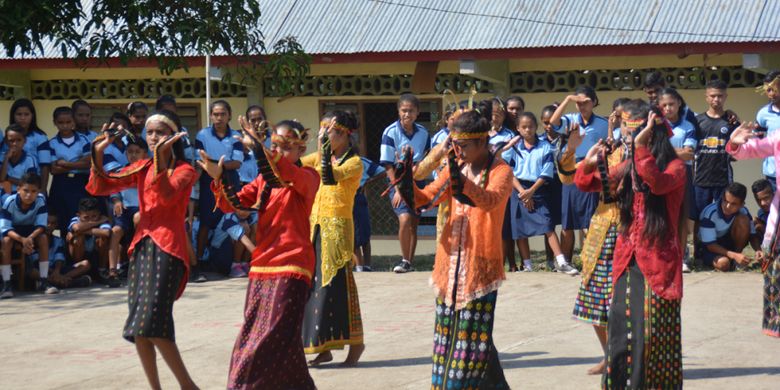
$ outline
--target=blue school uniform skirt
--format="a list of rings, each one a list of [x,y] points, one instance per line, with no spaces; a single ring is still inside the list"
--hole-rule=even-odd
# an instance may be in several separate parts
[[[549,197],[549,189],[546,183],[533,194],[534,210],[530,211],[518,198],[514,218],[517,223],[513,227],[513,239],[527,238],[542,235],[553,230],[554,226],[552,222],[551,214],[548,207]],[[522,187],[526,189],[532,186],[535,182],[520,180]]]
[[[599,193],[582,192],[578,189],[575,184],[564,184],[562,187],[562,194],[561,223],[564,230],[572,230],[587,229],[594,212],[598,204],[599,198]]]
[[[367,199],[361,187],[358,191],[355,196],[353,210],[353,218],[355,229],[355,248],[368,244],[370,242],[371,230],[370,217]]]
[[[52,176],[52,181],[50,195],[48,199],[48,209],[57,216],[60,230],[63,235],[67,230],[69,222],[77,213],[79,201],[83,198],[89,196],[85,188],[88,182],[89,175],[85,173],[68,173],[64,174],[56,174]]]

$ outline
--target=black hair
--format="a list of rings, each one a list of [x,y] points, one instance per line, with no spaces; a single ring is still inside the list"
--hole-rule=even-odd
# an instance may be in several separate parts
[[[34,172],[28,172],[23,174],[19,181],[19,186],[26,185],[24,184],[31,185],[35,185],[40,189],[42,181],[41,177],[38,173]]]
[[[159,111],[164,108],[163,107],[164,105],[169,104],[176,105],[176,101],[174,97],[171,95],[165,94],[167,95],[161,95],[156,101],[155,106],[155,111]]]
[[[541,116],[543,116],[547,113],[549,113],[551,115],[556,111],[559,105],[556,103],[557,104],[548,105],[543,107],[541,112]]]
[[[457,129],[458,132],[471,133],[486,133],[491,128],[490,117],[485,115],[484,112],[479,112],[474,110],[461,113],[453,124],[453,130]],[[487,115],[491,115],[488,111]]]
[[[128,126],[132,126],[130,120],[126,115],[119,112],[114,112],[116,113],[113,113],[110,119],[110,122],[114,122],[118,120],[120,121],[124,121]]]
[[[767,189],[774,191],[772,188],[771,183],[766,179],[760,179],[758,180],[757,180],[752,184],[751,189],[754,195],[766,190]]]
[[[727,85],[723,80],[717,79],[713,79],[715,80],[711,80],[705,85],[705,89],[713,89],[725,91],[727,90]]]
[[[132,145],[135,145],[147,152],[149,148],[147,142],[141,137],[128,137],[126,145],[126,147],[128,147]]]
[[[59,116],[67,114],[73,117],[73,110],[69,107],[65,106],[61,106],[54,109],[53,114],[53,120],[56,121]]]
[[[26,138],[26,134],[24,129],[19,125],[15,123],[14,123],[12,124],[11,124],[6,128],[4,133],[7,139],[7,137],[9,132],[14,132],[18,133],[24,137]]]
[[[24,98],[19,99],[15,100],[11,107],[10,112],[9,124],[15,124],[15,114],[17,110],[21,108],[26,107],[31,111],[32,117],[31,122],[29,128],[29,132],[37,132],[45,135],[46,133],[38,127],[37,122],[37,114],[34,106],[31,100]]]
[[[508,129],[513,133],[517,132],[515,120],[512,116],[507,114],[505,107],[504,101],[499,97],[495,97],[488,100],[483,100],[478,103],[477,108],[485,116],[490,119],[491,124],[492,126],[492,114],[494,107],[499,107],[504,113],[504,120],[501,126]]]
[[[666,81],[664,77],[661,72],[657,71],[653,71],[646,74],[644,78],[643,84],[643,88],[654,88],[652,89],[660,88],[664,88],[666,85]]]
[[[683,118],[685,109],[688,106],[684,99],[676,89],[671,87],[667,87],[662,89],[658,94],[658,98],[665,95],[669,95],[673,97],[680,102],[680,106],[678,114],[678,120]]]
[[[359,126],[358,120],[356,115],[352,111],[336,110],[336,111],[328,112],[331,114],[330,118],[334,118],[338,124],[347,127],[351,131],[349,139],[352,154],[359,154],[357,147],[357,130]]]
[[[91,112],[92,108],[85,100],[81,99],[76,99],[71,105],[71,110],[75,113],[79,107],[86,107],[90,109]]]
[[[628,102],[632,99],[630,99],[625,97],[614,99],[612,107],[613,111],[617,109],[617,107],[619,107],[623,106]]]
[[[136,111],[141,110],[146,110],[148,113],[148,106],[143,102],[139,101],[135,101],[128,104],[127,111],[127,115],[129,116],[133,115]]]
[[[414,95],[409,93],[405,93],[405,94],[400,95],[399,99],[397,103],[397,108],[401,108],[399,107],[405,102],[411,103],[413,106],[419,110],[420,104],[420,102],[418,98]]]
[[[521,107],[521,111],[525,111],[526,104],[523,98],[517,95],[512,95],[506,99],[506,104],[508,105],[510,101],[516,101],[520,103]]]
[[[744,204],[746,198],[747,192],[746,186],[742,184],[737,182],[733,182],[727,186],[726,191],[727,192],[741,200]]]
[[[213,110],[218,106],[222,106],[228,111],[228,115],[232,115],[232,109],[230,105],[226,100],[221,99],[213,102],[209,105],[209,114],[213,113]]]
[[[308,132],[305,128],[300,122],[293,120],[284,120],[277,123],[275,127],[285,127],[291,129],[297,135],[298,139],[306,141],[308,138]]]
[[[527,118],[531,120],[536,128],[539,126],[537,118],[532,112],[525,111],[518,115],[518,127],[519,125],[519,120],[523,118]]]
[[[78,205],[78,212],[86,212],[95,210],[97,211],[101,211],[101,208],[98,199],[91,197],[85,197],[80,199]]]
[[[186,157],[184,153],[184,143],[187,142],[180,139],[173,145],[172,149],[174,156],[177,161],[186,161]],[[182,127],[181,122],[177,114],[167,110],[162,110],[156,111],[156,115],[160,115],[164,116],[174,122],[180,131]],[[166,124],[162,123],[172,131],[172,135],[175,135],[176,131]]]
[[[669,216],[666,206],[666,200],[664,196],[654,194],[646,188],[644,183],[639,182],[637,186],[645,194],[644,217],[644,229],[641,237],[651,245],[657,245],[670,235],[674,236],[677,232],[671,231],[669,219],[673,217],[679,218],[679,222],[683,222],[687,215],[685,203],[682,208],[679,216]],[[618,179],[618,204],[620,211],[622,233],[626,235],[634,219],[633,209],[634,197],[634,162],[632,158],[623,173],[622,177]],[[649,144],[650,152],[654,156],[657,168],[661,171],[665,170],[672,161],[678,158],[675,150],[668,139],[668,130],[665,124],[654,124],[652,131],[652,136]],[[634,99],[624,105],[623,110],[633,119],[646,119],[651,110],[660,117],[661,113],[659,108],[639,99]],[[640,131],[646,125],[642,124],[639,129]]]
[[[780,70],[774,69],[768,72],[765,76],[763,80],[764,83],[769,83],[773,82],[776,78],[780,76]]]
[[[255,111],[253,110],[258,110],[262,113],[261,114],[264,119],[267,119],[266,111],[265,110],[262,106],[258,105],[250,105],[247,109],[245,113],[245,116],[249,117],[250,112]]]
[[[593,103],[593,108],[597,107],[599,103],[598,98],[596,92],[592,87],[585,85],[581,85],[575,89],[575,94],[582,94],[590,98]]]

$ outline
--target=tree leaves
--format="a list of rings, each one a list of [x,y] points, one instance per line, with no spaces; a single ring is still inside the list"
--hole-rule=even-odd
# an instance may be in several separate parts
[[[236,58],[236,68],[244,81],[258,82],[260,77],[276,83],[280,91],[288,91],[308,72],[311,59],[294,37],[286,37],[272,44],[272,49],[268,51],[260,27],[260,5],[258,0],[173,0],[165,1],[143,0],[96,0],[90,1],[72,0],[0,0],[0,43],[7,57],[20,58],[32,55],[43,55],[45,47],[59,47],[62,57],[72,59],[82,67],[92,66],[90,59],[97,59],[99,65],[107,65],[110,58],[117,58],[123,66],[134,60],[147,59],[156,63],[162,74],[169,75],[179,69],[188,69],[187,59],[208,54]]]

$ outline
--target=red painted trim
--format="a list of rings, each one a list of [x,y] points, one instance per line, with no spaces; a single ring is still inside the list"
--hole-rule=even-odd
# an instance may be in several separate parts
[[[425,61],[437,61],[470,59],[477,60],[578,57],[673,55],[679,56],[700,54],[727,53],[759,53],[780,51],[780,41],[774,42],[718,43],[660,44],[561,47],[459,50],[435,51],[375,52],[344,54],[313,54],[313,64]],[[80,68],[79,64],[70,59],[55,58],[53,59],[0,59],[0,69],[33,69]],[[103,67],[123,67],[117,58],[112,58],[100,65],[96,59],[88,61],[88,68]],[[224,56],[214,56],[211,65],[218,66],[237,64],[237,58]],[[141,59],[128,62],[127,67],[133,68],[146,67],[157,67],[156,62]],[[205,57],[190,57],[186,59],[189,66],[205,66]]]

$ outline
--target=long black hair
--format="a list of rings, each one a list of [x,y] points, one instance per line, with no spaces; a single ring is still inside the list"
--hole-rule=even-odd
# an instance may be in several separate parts
[[[643,239],[649,242],[651,246],[657,245],[670,235],[674,236],[678,233],[671,231],[670,218],[677,217],[683,223],[686,214],[684,204],[679,216],[672,216],[668,215],[666,200],[664,196],[653,194],[635,173],[634,161],[632,157],[619,182],[617,194],[621,220],[621,233],[626,234],[634,219],[633,208],[635,193],[635,187],[645,194]],[[652,134],[649,144],[650,152],[654,156],[658,169],[663,172],[672,161],[678,158],[675,150],[668,139],[668,129],[665,124],[655,124],[652,129]],[[649,103],[639,99],[628,101],[623,107],[624,112],[629,114],[631,119],[647,118],[651,109],[659,118],[663,115],[658,107],[651,107]],[[643,123],[638,130],[639,132],[647,125]],[[640,183],[634,183],[635,177]]]
[[[678,101],[680,106],[678,110],[678,121],[684,118],[684,114],[687,107],[687,104],[684,99],[676,89],[671,87],[667,87],[662,89],[657,95],[660,101],[661,97],[666,95],[671,96]]]
[[[37,114],[34,106],[31,100],[24,98],[19,99],[15,100],[11,107],[10,112],[10,124],[15,124],[15,114],[17,110],[21,108],[26,107],[30,110],[32,118],[28,131],[27,135],[33,132],[37,132],[41,134],[46,135],[46,133],[38,127],[37,122]]]

